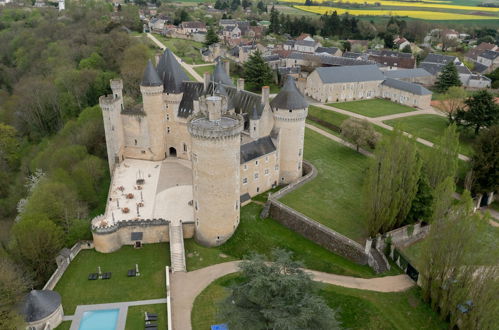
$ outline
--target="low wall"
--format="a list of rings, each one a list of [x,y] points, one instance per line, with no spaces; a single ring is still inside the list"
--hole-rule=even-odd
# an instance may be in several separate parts
[[[69,257],[60,259],[62,257],[58,256],[55,258],[62,260],[57,268],[47,282],[43,288],[43,290],[52,290],[56,285],[62,276],[72,260],[78,255],[81,250],[88,249],[93,249],[94,247],[93,242],[89,241],[80,241],[75,244],[71,249],[71,253]]]
[[[376,249],[382,252],[384,251],[388,240],[390,237],[391,244],[399,248],[404,248],[424,238],[428,233],[431,225],[422,226],[420,222],[411,225],[407,225],[388,232],[383,235],[378,235],[376,238]]]
[[[283,196],[315,178],[318,172],[311,163],[304,161],[302,166],[305,175],[293,183],[275,193],[270,195],[268,203],[262,212],[263,219],[269,215],[278,222],[327,249],[348,259],[360,264],[368,264],[368,254],[364,251],[364,247],[358,243],[342,235],[310,218],[286,205],[277,200]]]

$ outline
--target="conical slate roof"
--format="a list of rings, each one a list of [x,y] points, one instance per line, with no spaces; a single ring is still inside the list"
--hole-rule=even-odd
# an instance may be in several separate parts
[[[303,109],[308,107],[308,103],[300,92],[297,88],[294,79],[289,75],[283,87],[276,97],[269,104],[274,108],[286,109],[288,110]]]
[[[54,312],[61,304],[61,296],[57,292],[49,290],[33,290],[24,298],[23,304],[21,308],[21,312],[24,316],[26,322],[33,322],[38,321],[48,316]]]
[[[228,74],[225,70],[224,65],[221,59],[218,59],[215,68],[213,75],[213,80],[218,83],[221,83],[230,86],[234,86],[234,85]]]
[[[180,64],[175,57],[175,55],[167,48],[164,53],[161,57],[158,66],[157,70],[159,77],[162,81],[164,86],[164,91],[168,93],[178,93],[182,92],[182,82],[191,80],[183,70]]]
[[[161,86],[162,82],[158,74],[151,61],[150,59],[147,64],[146,68],[144,72],[141,84],[143,86]]]
[[[217,83],[219,84],[215,84],[215,88],[214,93],[217,95],[221,95],[226,97],[227,99],[228,105],[227,103],[228,109],[233,109],[234,107],[232,100],[229,96],[229,95],[227,91],[221,83]]]

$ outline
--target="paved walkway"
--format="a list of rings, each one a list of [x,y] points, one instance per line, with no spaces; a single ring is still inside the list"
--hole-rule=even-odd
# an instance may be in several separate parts
[[[184,69],[190,73],[198,82],[203,82],[203,78],[193,69],[192,65],[189,64],[184,62],[181,58],[174,54],[176,58]],[[159,48],[163,50],[166,49],[166,46],[153,35],[151,33],[147,33],[147,37],[153,41]]]
[[[423,110],[418,110],[406,113],[392,115],[380,117],[369,117],[348,111],[327,105],[320,103],[315,102],[310,104],[321,108],[327,110],[343,114],[348,116],[366,120],[370,122],[375,125],[379,126],[388,130],[393,130],[394,128],[382,122],[386,120],[425,114],[443,115],[433,109]],[[416,137],[416,141],[427,146],[432,147],[435,145],[431,142],[421,138]],[[459,154],[458,156],[460,160],[468,161],[471,159],[465,155]],[[405,131],[404,134],[408,136],[413,136]]]
[[[71,325],[70,330],[75,330],[79,329],[80,323],[84,312],[91,311],[99,310],[118,309],[119,313],[116,329],[120,330],[125,329],[126,319],[128,311],[128,307],[133,306],[147,305],[156,304],[167,304],[167,298],[161,298],[157,299],[135,301],[121,302],[104,304],[84,305],[78,305],[76,309],[75,314],[71,316],[63,316],[63,321],[72,321]]]
[[[173,330],[186,330],[191,329],[191,314],[194,301],[197,296],[211,283],[215,280],[221,277],[238,271],[239,260],[225,263],[214,265],[187,273],[176,273],[172,275],[172,284]],[[415,284],[407,275],[390,276],[379,278],[365,279],[331,274],[309,270],[305,270],[312,274],[312,278],[317,281],[330,284],[351,288],[375,291],[380,292],[394,292],[403,291],[411,287]]]

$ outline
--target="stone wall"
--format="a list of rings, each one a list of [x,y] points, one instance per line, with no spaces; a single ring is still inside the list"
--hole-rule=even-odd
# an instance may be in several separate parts
[[[393,230],[382,235],[377,235],[375,245],[376,249],[382,252],[384,251],[389,237],[391,241],[391,244],[399,248],[404,248],[424,238],[428,233],[431,225],[422,226],[421,223],[417,223],[413,225],[407,225]]]
[[[278,201],[278,199],[308,182],[316,177],[317,171],[311,163],[304,161],[303,168],[305,175],[298,180],[282,189],[276,193],[269,196],[269,203],[262,213],[262,217],[266,217],[269,215],[278,222],[327,249],[348,259],[360,264],[367,264],[369,254],[364,251],[364,247],[358,243],[342,235],[310,218]]]

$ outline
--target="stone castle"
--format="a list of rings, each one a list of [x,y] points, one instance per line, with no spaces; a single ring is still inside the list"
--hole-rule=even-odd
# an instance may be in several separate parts
[[[197,242],[206,246],[216,246],[224,243],[235,232],[240,220],[240,208],[254,196],[282,184],[288,184],[298,179],[302,174],[305,121],[309,106],[297,88],[293,79],[289,76],[280,92],[270,101],[269,86],[263,86],[261,95],[244,90],[244,79],[238,79],[235,86],[227,73],[228,63],[218,58],[213,74],[205,73],[204,82],[191,82],[173,53],[167,49],[160,57],[156,67],[149,61],[144,72],[141,84],[142,104],[131,108],[124,107],[121,79],[111,80],[112,95],[102,96],[99,101],[103,114],[109,165],[112,177],[106,212],[91,222],[96,250],[110,253],[125,244],[149,243],[173,240],[172,234],[185,238],[194,237]],[[173,229],[179,227],[180,233]]]

